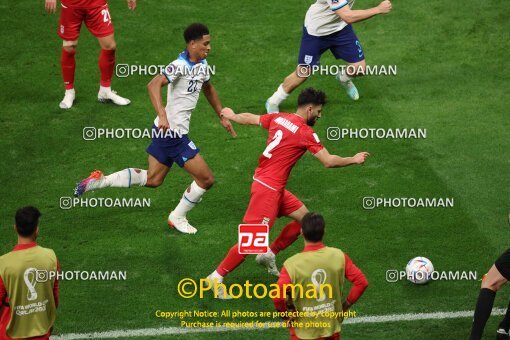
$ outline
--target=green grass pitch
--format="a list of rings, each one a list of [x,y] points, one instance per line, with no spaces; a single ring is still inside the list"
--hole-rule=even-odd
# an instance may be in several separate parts
[[[398,76],[356,79],[361,98],[357,103],[351,102],[332,77],[314,77],[305,84],[325,90],[330,99],[315,129],[330,152],[346,156],[365,150],[372,154],[365,166],[326,170],[313,156],[305,156],[294,169],[287,188],[303,200],[309,209],[323,213],[327,222],[326,244],[344,249],[369,278],[369,288],[354,308],[361,316],[473,310],[478,293],[479,281],[437,281],[421,287],[408,282],[388,283],[385,279],[386,269],[402,269],[411,257],[429,256],[437,270],[474,270],[481,276],[509,245],[508,213],[510,144],[508,103],[510,28],[505,5],[501,0],[431,2],[411,0],[393,2],[393,13],[353,25],[370,64],[398,65]],[[56,33],[58,16],[45,14],[43,1],[11,1],[1,4],[0,101],[1,165],[0,253],[9,252],[14,244],[13,215],[18,207],[30,204],[39,207],[43,214],[39,244],[55,249],[64,270],[126,270],[129,280],[117,282],[62,282],[61,299],[54,335],[179,326],[178,320],[156,319],[155,310],[223,310],[274,311],[271,300],[244,299],[226,302],[211,298],[185,300],[177,294],[176,285],[183,277],[202,278],[211,272],[236,240],[236,230],[247,206],[251,179],[267,135],[261,128],[235,126],[240,137],[231,140],[203,96],[192,118],[190,135],[215,174],[216,184],[188,218],[200,231],[193,237],[168,230],[165,220],[191,179],[176,166],[159,189],[114,189],[91,193],[85,197],[151,197],[151,208],[107,208],[60,210],[59,197],[71,195],[75,183],[96,168],[108,173],[130,167],[146,167],[148,140],[103,140],[88,142],[81,138],[85,126],[150,128],[154,115],[146,90],[150,75],[114,79],[112,88],[133,101],[128,107],[100,104],[96,99],[99,78],[97,41],[83,26],[77,56],[75,107],[66,112],[57,108],[63,94],[59,63],[61,43]],[[265,100],[295,66],[305,11],[312,1],[246,1],[239,3],[216,0],[199,2],[140,0],[135,13],[129,12],[124,1],[110,1],[118,48],[117,64],[167,64],[183,49],[182,32],[186,25],[197,20],[209,25],[213,42],[208,62],[216,67],[214,82],[223,104],[238,111],[262,113]],[[431,320],[345,325],[341,336],[349,339],[459,339],[468,337],[471,324],[470,317],[437,321]],[[348,139],[328,142],[326,127],[427,128],[427,139],[407,140]],[[454,209],[362,209],[362,197],[454,197]],[[288,339],[287,330],[274,330],[178,335],[168,337],[196,339]],[[250,258],[229,277],[227,283],[275,281]],[[301,239],[278,256],[278,265],[303,248]],[[497,294],[495,307],[506,308],[510,295],[508,286]],[[493,316],[486,327],[486,338],[493,338],[499,317]],[[297,90],[280,109],[294,111]],[[377,5],[377,1],[356,2],[356,9]],[[329,52],[322,59],[323,65],[336,63]],[[275,237],[286,221],[276,223],[271,235]]]

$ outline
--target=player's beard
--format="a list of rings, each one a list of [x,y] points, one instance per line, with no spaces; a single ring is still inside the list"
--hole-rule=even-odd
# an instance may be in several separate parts
[[[309,118],[307,121],[307,125],[313,127],[315,124],[318,118],[316,117],[311,117],[313,118]]]

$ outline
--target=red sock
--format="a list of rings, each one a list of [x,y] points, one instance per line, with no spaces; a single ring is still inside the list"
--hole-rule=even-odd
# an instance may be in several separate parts
[[[216,270],[221,276],[225,277],[230,272],[231,272],[241,264],[245,259],[247,255],[243,254],[239,254],[238,249],[238,244],[235,244],[229,251],[226,256],[217,268]]]
[[[101,49],[99,60],[99,65],[101,76],[100,81],[100,85],[104,87],[110,87],[114,69],[115,65],[115,50],[109,50]]]
[[[275,240],[270,246],[270,248],[275,255],[289,246],[295,241],[296,241],[299,236],[301,232],[301,226],[299,222],[293,221],[285,226]]]
[[[61,67],[63,79],[66,90],[74,89],[74,80],[76,63],[75,58],[76,50],[74,49],[70,52],[63,48],[61,58]]]

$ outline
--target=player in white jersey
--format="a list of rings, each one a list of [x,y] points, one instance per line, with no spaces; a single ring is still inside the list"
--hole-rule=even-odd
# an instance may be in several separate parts
[[[343,59],[348,65],[337,74],[336,78],[345,89],[349,97],[354,100],[359,100],[359,94],[351,79],[356,73],[363,74],[366,66],[364,54],[361,45],[352,28],[351,24],[365,20],[377,15],[389,13],[392,7],[390,0],[383,0],[378,6],[364,10],[352,10],[354,0],[318,0],[311,6],[306,14],[299,56],[297,69],[288,76],[273,95],[266,102],[266,109],[268,113],[279,112],[279,105],[299,86],[311,75],[311,71],[314,66],[319,65],[321,55],[329,49],[337,59]]]
[[[168,224],[183,233],[194,234],[198,231],[189,224],[186,215],[201,199],[203,195],[214,184],[214,178],[212,173],[195,144],[187,137],[191,115],[197,104],[199,94],[202,89],[207,99],[219,117],[224,128],[234,137],[237,136],[231,124],[227,119],[221,117],[222,105],[215,89],[209,80],[210,76],[206,58],[210,50],[210,36],[207,27],[202,24],[196,23],[191,25],[185,30],[184,35],[187,46],[186,50],[180,54],[178,58],[167,66],[163,73],[152,79],[148,86],[149,96],[157,115],[154,122],[152,144],[146,149],[149,154],[148,163],[148,170],[130,168],[105,176],[100,171],[96,170],[87,178],[78,183],[75,189],[75,196],[81,196],[84,192],[109,187],[130,187],[134,186],[157,187],[161,185],[174,162],[187,171],[194,180],[186,190],[176,208],[169,214]],[[164,108],[161,93],[161,88],[168,85],[167,104]]]

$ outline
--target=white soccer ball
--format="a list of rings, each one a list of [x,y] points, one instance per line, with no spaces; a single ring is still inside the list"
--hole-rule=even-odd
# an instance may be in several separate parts
[[[415,257],[408,262],[406,269],[407,279],[411,282],[417,284],[424,284],[428,282],[434,269],[433,265],[429,259],[424,257]]]

